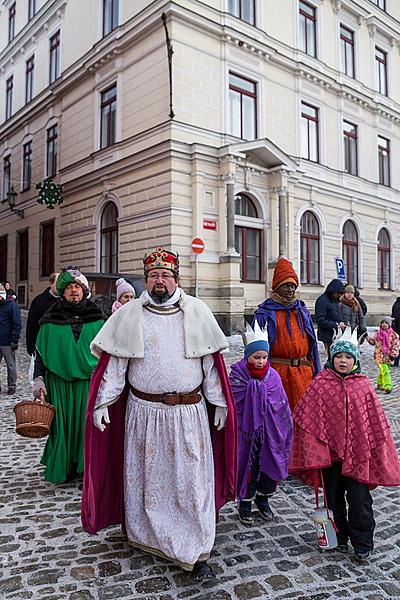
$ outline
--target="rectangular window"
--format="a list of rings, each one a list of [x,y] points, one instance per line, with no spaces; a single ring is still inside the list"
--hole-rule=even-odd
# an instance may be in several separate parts
[[[118,26],[119,12],[119,0],[103,0],[103,37],[110,33],[112,31]]]
[[[109,88],[101,94],[101,120],[100,143],[100,147],[101,149],[109,146],[115,143],[116,139],[116,115],[117,93],[117,87],[115,83],[113,86]]]
[[[40,227],[40,236],[41,256],[41,260],[40,269],[41,277],[48,277],[54,270],[54,221],[46,223],[42,223]]]
[[[14,38],[15,36],[15,32],[16,10],[16,4],[15,2],[10,6],[9,10],[8,27],[8,40],[9,44]]]
[[[22,191],[28,190],[31,186],[32,180],[32,141],[31,141],[23,145],[23,172]]]
[[[357,126],[347,121],[343,121],[343,131],[344,153],[344,172],[354,175],[358,175],[358,133]]]
[[[375,70],[376,86],[376,90],[380,93],[384,95],[388,95],[387,67],[387,52],[375,46]]]
[[[316,8],[315,8],[306,2],[300,0],[299,5],[299,15],[300,37],[300,46],[301,50],[310,55],[316,58],[316,28],[317,24],[316,13]]]
[[[319,162],[319,109],[303,102],[301,104],[301,156],[306,159],[316,162]]]
[[[7,262],[8,240],[7,235],[0,236],[0,254],[1,258],[0,263],[0,281],[3,282],[7,280]]]
[[[256,109],[257,103],[257,92],[256,83],[229,72],[229,91],[230,113],[230,133],[235,136],[246,139],[256,139],[257,135],[257,113]]]
[[[34,55],[26,61],[26,69],[25,92],[25,104],[31,101],[33,97],[33,93],[34,71]]]
[[[386,0],[372,0],[372,1],[376,6],[384,11],[386,11]]]
[[[50,38],[49,59],[49,84],[53,83],[60,75],[60,31],[58,31]]]
[[[54,177],[57,172],[57,138],[58,136],[57,125],[54,125],[47,130],[47,135],[46,158],[46,173],[47,177]]]
[[[2,194],[2,198],[5,199],[7,198],[7,195],[10,190],[11,186],[11,155],[9,155],[3,158],[3,177]]]
[[[390,141],[382,136],[378,136],[378,154],[379,176],[379,184],[387,186],[390,186]]]
[[[341,24],[340,27],[341,64],[342,71],[350,77],[355,78],[355,49],[354,32]]]
[[[6,120],[8,119],[12,116],[13,94],[13,75],[6,80],[6,107],[5,116]]]
[[[28,281],[29,259],[29,243],[28,230],[23,231],[19,231],[17,240],[18,244],[17,248],[18,258],[18,269],[19,281]]]
[[[235,249],[241,256],[241,281],[257,282],[261,281],[261,230],[238,226],[235,226]]]
[[[28,0],[28,21],[32,19],[35,16],[36,12],[36,0]]]
[[[228,10],[229,14],[247,22],[252,25],[255,25],[255,0],[229,0],[228,5]]]

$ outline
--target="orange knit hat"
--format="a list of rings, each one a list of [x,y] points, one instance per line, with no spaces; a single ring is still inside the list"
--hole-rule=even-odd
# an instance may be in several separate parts
[[[272,285],[272,290],[274,291],[282,285],[282,284],[290,282],[295,284],[297,289],[299,282],[298,277],[292,266],[292,263],[288,259],[281,257],[278,261],[274,271]]]

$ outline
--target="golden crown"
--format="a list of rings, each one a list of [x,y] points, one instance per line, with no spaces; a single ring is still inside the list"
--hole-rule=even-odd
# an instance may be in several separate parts
[[[172,271],[179,276],[179,255],[167,250],[166,250],[161,247],[157,247],[149,256],[145,255],[143,260],[144,266],[144,273],[146,273],[153,269],[160,268],[167,269]]]

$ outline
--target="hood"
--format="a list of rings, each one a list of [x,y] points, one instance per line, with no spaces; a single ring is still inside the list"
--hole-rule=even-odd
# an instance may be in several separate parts
[[[328,285],[325,291],[329,296],[331,296],[335,293],[344,293],[345,289],[345,287],[343,283],[340,279],[333,279]]]

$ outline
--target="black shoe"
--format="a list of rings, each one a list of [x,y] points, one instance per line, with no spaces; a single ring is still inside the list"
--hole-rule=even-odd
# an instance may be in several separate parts
[[[254,519],[252,515],[252,500],[239,500],[238,517],[240,522],[246,525],[251,525],[254,523]]]
[[[367,560],[370,556],[371,552],[369,551],[363,551],[365,552],[359,551],[355,551],[354,554],[355,558],[356,558],[359,560]]]
[[[16,386],[9,386],[8,389],[8,394],[11,395],[15,394],[16,392]]]
[[[239,510],[238,517],[239,521],[243,524],[249,526],[253,525],[254,523],[254,518],[251,514],[249,515],[245,514],[241,514],[241,513]]]
[[[205,579],[209,579],[215,577],[213,570],[209,564],[205,561],[197,561],[194,566],[192,572],[192,577],[197,581]]]
[[[337,551],[343,554],[349,553],[348,552],[348,545],[347,543],[345,544],[338,544],[338,546],[336,548]]]
[[[255,503],[257,507],[261,517],[266,521],[270,521],[273,520],[274,515],[271,509],[269,504],[268,497],[264,495],[257,495],[255,501]]]

